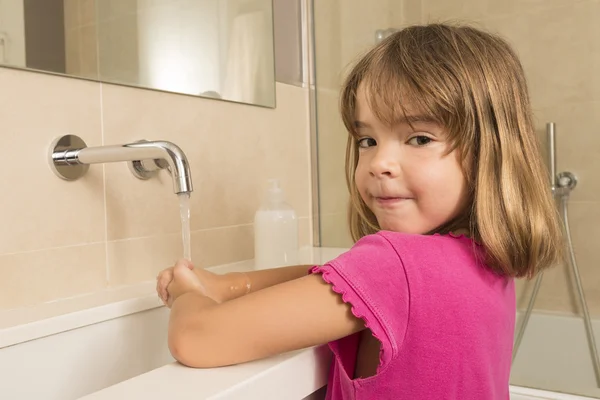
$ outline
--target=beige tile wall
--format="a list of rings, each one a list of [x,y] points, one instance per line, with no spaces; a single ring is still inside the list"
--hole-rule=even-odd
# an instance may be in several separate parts
[[[348,247],[351,243],[346,227],[345,212],[348,199],[343,169],[344,161],[346,132],[339,116],[338,105],[339,88],[342,80],[342,73],[343,59],[341,45],[344,41],[342,34],[342,19],[340,1],[335,0],[326,2],[315,2],[315,53],[317,87],[316,91],[317,101],[317,117],[319,144],[318,154],[319,160],[320,224],[321,242],[322,246],[341,247]]]
[[[84,179],[73,182],[62,181],[52,173],[47,162],[48,146],[55,137],[69,133],[81,136],[89,146],[124,143],[142,139],[162,139],[174,142],[185,151],[190,162],[194,186],[191,203],[192,257],[196,264],[208,266],[253,258],[253,215],[269,177],[280,177],[288,198],[300,218],[301,245],[311,245],[310,209],[310,175],[307,89],[277,84],[277,109],[270,109],[14,70],[0,68],[0,118],[3,122],[5,166],[0,172],[0,190],[3,194],[0,212],[0,309],[15,308],[101,290],[111,287],[153,279],[158,271],[173,263],[182,253],[178,203],[169,175],[164,171],[159,178],[143,181],[134,178],[125,163],[92,165]]]

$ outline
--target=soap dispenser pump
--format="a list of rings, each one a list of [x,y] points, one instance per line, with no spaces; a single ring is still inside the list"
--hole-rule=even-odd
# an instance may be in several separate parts
[[[277,178],[268,181],[269,186],[262,205],[256,212],[254,220],[255,246],[255,269],[265,269],[298,264],[298,221],[294,209],[286,203],[284,193]]]

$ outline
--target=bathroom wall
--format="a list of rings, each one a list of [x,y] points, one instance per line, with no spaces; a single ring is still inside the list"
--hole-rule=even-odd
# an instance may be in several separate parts
[[[600,79],[596,72],[600,64],[600,0],[511,1],[447,0],[406,0],[402,2],[380,0],[368,4],[358,1],[344,2],[342,7],[340,1],[316,2],[316,26],[318,126],[319,137],[321,240],[323,245],[344,247],[352,244],[347,232],[346,207],[348,197],[343,168],[345,151],[346,133],[339,116],[338,105],[339,88],[348,65],[365,49],[374,44],[376,30],[424,22],[447,21],[470,22],[504,36],[514,45],[522,60],[529,82],[537,129],[545,153],[545,123],[552,121],[557,124],[558,145],[558,171],[569,170],[578,175],[579,183],[570,203],[570,221],[585,291],[593,316],[600,316],[600,255],[595,244],[600,234],[600,179],[597,174],[600,169],[600,137],[595,132],[600,121],[594,108],[600,105]],[[535,309],[574,314],[578,309],[572,279],[566,266],[558,266],[545,274]],[[533,282],[519,281],[519,307],[525,308]]]
[[[311,186],[308,89],[277,82],[276,88],[277,107],[273,109],[10,69],[0,68],[0,118],[3,122],[4,150],[8,167],[0,173],[0,191],[4,193],[0,208],[0,310],[23,307],[154,279],[157,273],[182,256],[181,229],[178,198],[173,192],[172,180],[166,171],[146,182],[132,176],[126,163],[92,165],[84,178],[73,182],[61,181],[50,169],[47,158],[50,144],[56,137],[66,134],[79,134],[90,146],[121,144],[143,139],[172,141],[185,151],[191,166],[194,188],[191,199],[192,258],[195,264],[204,267],[253,258],[253,215],[262,199],[268,178],[280,178],[288,200],[299,216],[300,246],[312,246]],[[68,72],[101,79],[120,68],[136,68],[130,61],[137,58],[137,49],[123,42],[121,47],[116,46],[118,33],[135,26],[137,0],[103,0],[103,7],[95,9],[95,0],[66,0],[65,5],[65,27]],[[281,5],[275,23],[282,41],[288,36],[298,37],[298,24],[289,20],[298,14],[290,13]],[[96,65],[96,35],[101,48],[117,50],[110,58],[118,61],[108,65]],[[282,83],[292,74],[285,65],[279,68]]]
[[[158,271],[172,264],[182,253],[178,200],[172,191],[172,181],[165,171],[156,179],[141,181],[133,177],[125,163],[93,165],[83,179],[70,183],[55,176],[48,166],[48,147],[53,139],[63,134],[78,134],[91,146],[126,143],[142,139],[161,139],[173,141],[185,151],[190,161],[194,187],[191,204],[192,258],[197,265],[208,266],[253,258],[253,213],[258,206],[268,178],[280,177],[288,199],[299,215],[301,245],[311,244],[310,211],[311,207],[308,117],[308,90],[277,83],[277,108],[271,109],[8,69],[0,68],[0,119],[3,123],[5,168],[0,172],[0,191],[3,195],[0,210],[0,309],[15,308],[154,279]]]

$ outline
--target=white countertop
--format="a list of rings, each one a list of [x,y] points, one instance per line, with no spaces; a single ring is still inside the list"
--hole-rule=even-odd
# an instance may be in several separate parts
[[[168,400],[201,399],[212,400],[255,399],[259,400],[281,399],[284,392],[286,399],[303,399],[324,386],[326,382],[331,355],[326,346],[319,346],[248,363],[227,367],[207,369],[198,369],[188,368],[177,363],[173,363],[133,378],[82,398],[82,400],[108,400],[121,399]]]
[[[188,368],[177,363],[172,363],[82,398],[88,400],[137,399],[153,400],[176,399],[208,399],[212,400],[239,399],[280,399],[283,392],[288,399],[303,399],[324,386],[326,382],[331,355],[326,346],[318,346],[248,363],[228,367],[205,369]],[[301,253],[300,262],[320,264],[329,261],[341,253],[345,249],[313,248],[305,250]],[[235,271],[253,269],[253,261],[240,263],[220,268],[219,272]]]
[[[318,346],[248,363],[223,368],[203,369],[188,368],[176,363],[169,364],[84,397],[85,400],[124,399],[280,399],[283,390],[290,399],[302,399],[325,385],[329,361],[331,356],[326,346]],[[155,292],[155,280],[129,286],[44,304],[26,309],[0,311],[0,348],[119,317],[163,306]],[[336,257],[347,249],[329,248],[303,248],[300,253],[300,264],[322,264]],[[241,262],[209,268],[216,273],[225,273],[233,271],[246,271],[254,269],[253,259]]]

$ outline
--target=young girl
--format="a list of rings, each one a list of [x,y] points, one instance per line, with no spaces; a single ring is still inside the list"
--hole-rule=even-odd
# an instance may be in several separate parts
[[[344,84],[341,99],[342,118],[349,133],[346,166],[351,201],[349,219],[355,245],[346,253],[322,266],[301,266],[219,276],[182,261],[158,275],[157,291],[172,308],[169,327],[169,345],[174,358],[191,367],[214,367],[240,363],[327,342],[333,353],[327,399],[443,399],[480,400],[507,399],[515,317],[514,277],[530,277],[560,260],[563,246],[559,224],[536,141],[523,69],[513,51],[502,39],[469,27],[437,24],[405,28],[376,46],[357,63]]]

